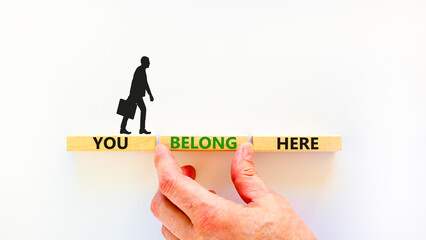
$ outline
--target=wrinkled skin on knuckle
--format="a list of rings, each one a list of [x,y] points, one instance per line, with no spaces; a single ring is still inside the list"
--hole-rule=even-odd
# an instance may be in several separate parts
[[[251,167],[245,167],[247,168],[243,168],[241,171],[241,175],[247,177],[249,177],[257,175],[257,170],[256,172],[255,168]]]
[[[257,175],[256,169],[249,167],[242,169],[239,174],[232,179],[234,183],[234,184],[238,185],[243,186],[243,185],[247,187],[253,188],[253,190],[257,189],[261,186],[259,186],[256,184],[254,184],[255,182],[250,181],[252,177]]]
[[[241,169],[239,173],[240,174],[233,175],[232,178],[233,181],[244,182],[246,178],[251,177],[257,175],[257,171],[252,167],[246,167],[242,169]]]

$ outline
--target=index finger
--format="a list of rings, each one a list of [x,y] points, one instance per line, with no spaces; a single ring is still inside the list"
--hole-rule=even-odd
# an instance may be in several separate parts
[[[159,186],[160,192],[185,213],[189,218],[193,217],[197,210],[201,208],[205,209],[206,207],[212,209],[217,208],[220,203],[225,200],[214,194],[213,194],[189,177],[185,176],[169,150],[165,145],[160,144],[156,146],[155,153],[155,164],[159,180]]]

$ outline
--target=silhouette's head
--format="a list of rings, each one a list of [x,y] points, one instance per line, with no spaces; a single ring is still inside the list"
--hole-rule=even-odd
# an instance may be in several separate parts
[[[149,68],[150,62],[148,57],[144,56],[141,58],[141,66],[145,68]]]

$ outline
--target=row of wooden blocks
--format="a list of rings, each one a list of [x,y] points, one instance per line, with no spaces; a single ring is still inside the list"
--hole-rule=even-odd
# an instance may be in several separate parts
[[[168,146],[171,150],[180,151],[232,151],[237,149],[241,144],[249,142],[253,144],[254,151],[266,152],[287,151],[303,152],[308,151],[320,152],[325,151],[342,151],[342,136],[254,136],[250,138],[249,136],[159,136],[159,142]],[[157,142],[157,136],[67,136],[67,151],[153,151]]]

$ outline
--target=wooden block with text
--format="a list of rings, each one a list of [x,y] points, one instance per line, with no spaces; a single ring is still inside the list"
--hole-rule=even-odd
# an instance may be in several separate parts
[[[249,142],[249,136],[160,136],[160,143],[164,144],[172,150],[179,151],[229,151],[236,150],[242,143]]]
[[[67,151],[153,151],[155,147],[156,143],[156,136],[67,136]]]
[[[303,152],[314,151],[312,152],[333,151],[342,151],[342,136],[253,136],[253,143],[254,151],[275,152],[286,151]]]

